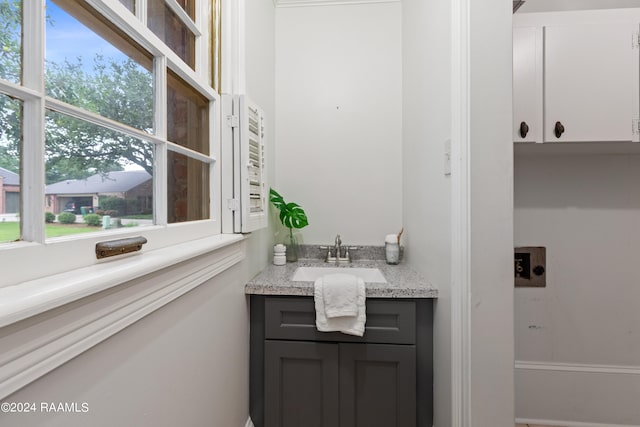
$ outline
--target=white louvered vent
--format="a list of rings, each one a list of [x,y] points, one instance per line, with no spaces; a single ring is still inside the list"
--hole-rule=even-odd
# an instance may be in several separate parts
[[[266,176],[265,165],[265,123],[263,110],[244,95],[226,96],[223,102],[226,110],[227,124],[227,130],[226,134],[232,141],[225,141],[224,145],[233,147],[233,196],[228,200],[227,207],[232,212],[233,232],[247,233],[267,226],[268,204],[268,187],[265,181]]]
[[[264,123],[262,111],[256,105],[249,102],[244,98],[245,106],[241,97],[241,111],[245,112],[246,122],[242,124],[241,133],[246,129],[246,136],[247,142],[243,141],[242,146],[247,156],[242,160],[246,160],[247,170],[247,176],[243,181],[246,185],[246,191],[242,192],[248,194],[248,216],[263,215],[267,209],[267,193],[264,180],[265,159],[264,154]]]

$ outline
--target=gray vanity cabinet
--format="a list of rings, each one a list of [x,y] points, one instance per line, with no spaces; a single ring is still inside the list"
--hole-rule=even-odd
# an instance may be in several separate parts
[[[340,423],[340,427],[416,427],[416,356],[415,345],[353,344],[339,344],[340,348]]]
[[[335,392],[339,387],[339,347],[335,344],[327,343],[266,340],[264,349],[265,381],[265,427],[271,426],[292,427],[298,426],[321,427],[332,427],[339,426],[339,394]]]
[[[250,412],[255,427],[424,427],[432,425],[432,299],[367,299],[367,320],[364,337],[358,337],[337,333],[321,333],[315,329],[315,311],[312,297],[267,296],[251,295],[251,363]]]

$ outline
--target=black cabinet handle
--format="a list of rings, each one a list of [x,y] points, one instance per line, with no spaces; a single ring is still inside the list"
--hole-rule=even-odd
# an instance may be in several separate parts
[[[554,131],[556,138],[560,138],[561,136],[565,131],[565,129],[563,125],[559,121],[555,123]]]
[[[520,125],[519,132],[521,138],[525,138],[527,135],[529,131],[529,126],[525,123],[527,122],[522,121]]]

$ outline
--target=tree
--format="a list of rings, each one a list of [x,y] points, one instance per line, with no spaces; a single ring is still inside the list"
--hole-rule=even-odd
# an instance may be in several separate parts
[[[100,55],[96,55],[91,73],[86,71],[82,59],[78,57],[75,62],[47,63],[46,82],[47,94],[59,100],[148,132],[153,130],[153,96],[151,75],[142,71],[141,67],[130,59],[120,62],[105,59]],[[80,179],[98,173],[105,173],[116,170],[121,170],[127,162],[137,165],[152,173],[153,145],[135,138],[60,113],[48,112],[46,119],[46,147],[47,183],[71,178]]]
[[[84,58],[67,59],[59,63],[46,61],[46,93],[53,98],[141,130],[151,133],[153,129],[153,74],[129,58],[118,60],[96,55],[91,67],[85,67]],[[127,164],[136,164],[152,174],[153,144],[123,134],[67,115],[47,110],[45,120],[45,148],[46,182],[50,183],[68,179],[82,179],[94,174],[120,170]],[[19,0],[0,1],[0,40],[4,49],[0,54],[0,78],[19,83],[21,74],[20,55],[21,12]],[[19,170],[21,103],[4,95],[0,95],[0,166],[15,172]],[[49,18],[49,24],[56,25]]]
[[[0,2],[0,41],[2,48],[0,55],[0,78],[15,83],[20,81],[21,57],[20,53],[21,23],[21,3],[17,0]],[[19,171],[21,123],[21,103],[7,96],[0,96],[0,166],[17,173]]]
[[[20,82],[20,74],[21,52],[20,48],[21,28],[21,2],[18,0],[6,0],[0,3],[0,41],[2,48],[0,55],[0,78],[13,82]]]

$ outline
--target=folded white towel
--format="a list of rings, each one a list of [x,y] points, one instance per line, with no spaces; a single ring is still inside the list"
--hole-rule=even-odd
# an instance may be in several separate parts
[[[342,274],[339,273],[326,275],[322,277],[323,297],[326,317],[330,319],[333,318],[347,316],[356,316],[358,313],[357,293],[358,289],[358,278],[351,274]]]
[[[347,334],[359,336],[363,336],[366,322],[365,291],[365,285],[362,279],[352,276],[346,280],[344,277],[330,277],[333,275],[326,275],[316,280],[314,286],[314,297],[316,313],[316,326],[319,332],[329,332],[338,331]],[[353,315],[349,315],[333,317],[327,317],[327,310],[328,308],[326,296],[334,303],[337,301],[338,307],[332,307],[328,310],[333,314],[342,312],[345,313],[353,313],[351,304],[344,301],[338,301],[339,295],[344,293],[346,299],[350,299],[349,295],[354,295],[356,310]],[[344,287],[353,287],[350,291],[334,289],[338,282],[344,283]],[[326,291],[325,288],[327,283],[330,283]]]

